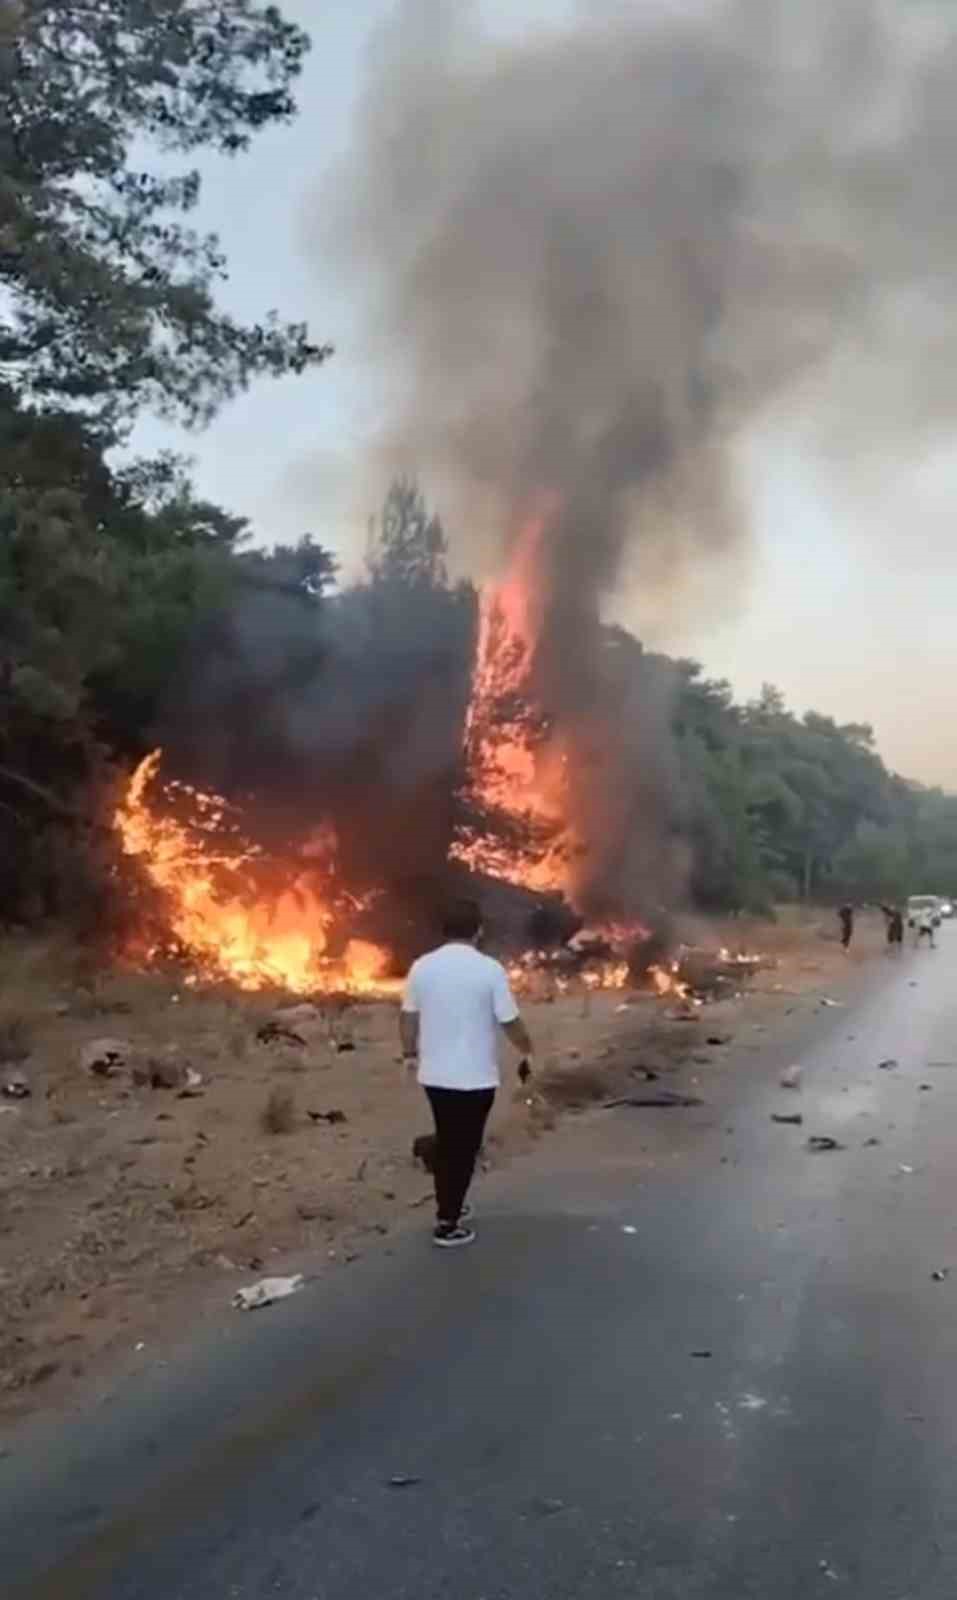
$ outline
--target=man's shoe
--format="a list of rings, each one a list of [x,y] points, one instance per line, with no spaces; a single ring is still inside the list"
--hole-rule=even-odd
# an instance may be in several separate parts
[[[475,1232],[459,1223],[454,1225],[440,1225],[435,1228],[433,1236],[433,1242],[438,1248],[451,1249],[466,1246],[474,1242],[476,1237]]]

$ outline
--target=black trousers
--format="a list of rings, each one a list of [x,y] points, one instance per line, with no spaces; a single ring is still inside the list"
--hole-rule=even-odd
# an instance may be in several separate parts
[[[438,1222],[454,1224],[458,1221],[472,1179],[477,1158],[482,1145],[486,1123],[495,1098],[495,1089],[463,1090],[427,1086],[426,1091],[434,1118],[436,1133],[434,1172]]]

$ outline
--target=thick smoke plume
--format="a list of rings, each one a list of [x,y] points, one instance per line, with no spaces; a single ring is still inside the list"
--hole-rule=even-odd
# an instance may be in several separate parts
[[[624,572],[674,604],[688,569],[713,564],[715,605],[728,601],[721,573],[738,574],[747,535],[728,474],[729,441],[781,396],[814,395],[841,456],[858,459],[870,440],[905,451],[953,418],[957,364],[937,359],[952,341],[957,227],[950,194],[957,146],[957,34],[941,8],[866,0],[737,0],[692,9],[664,4],[591,7],[576,20],[508,42],[483,35],[470,0],[404,0],[375,42],[351,153],[323,189],[310,245],[338,266],[362,299],[369,363],[386,388],[380,465],[417,475],[439,503],[464,568],[499,572],[531,511],[550,497],[536,578],[542,624],[534,671],[541,704],[582,754],[575,805],[592,850],[590,890],[637,877],[668,893],[669,780],[661,704],[627,704],[615,688],[598,619]]]

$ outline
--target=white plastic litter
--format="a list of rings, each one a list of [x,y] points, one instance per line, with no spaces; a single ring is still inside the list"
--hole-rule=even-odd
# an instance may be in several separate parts
[[[296,1293],[304,1286],[305,1280],[301,1273],[290,1277],[268,1277],[251,1286],[238,1289],[233,1297],[232,1303],[235,1308],[246,1311],[262,1308]]]

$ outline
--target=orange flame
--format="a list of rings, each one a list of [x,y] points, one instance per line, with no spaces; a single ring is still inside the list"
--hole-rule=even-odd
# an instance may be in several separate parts
[[[578,842],[568,820],[568,756],[559,739],[533,713],[534,699],[532,679],[542,620],[540,591],[535,581],[545,529],[557,508],[556,497],[543,496],[519,533],[506,577],[486,587],[481,597],[476,658],[465,736],[469,799],[477,812],[495,821],[493,828],[463,831],[453,844],[451,854],[471,869],[538,891],[561,891],[568,887],[570,862],[578,850]]]
[[[227,978],[246,991],[276,986],[297,994],[332,988],[380,993],[397,987],[385,977],[391,961],[389,951],[363,940],[351,940],[339,960],[326,956],[335,913],[332,899],[321,896],[315,888],[315,868],[272,895],[253,883],[253,868],[265,860],[260,847],[246,843],[223,798],[179,784],[159,784],[162,751],[156,750],[139,764],[113,817],[125,853],[136,859],[164,900],[171,938],[204,978]],[[334,835],[328,827],[315,834],[306,851],[329,873],[334,856]],[[188,824],[171,813],[176,803],[192,811]]]
[[[679,965],[676,961],[667,966],[653,965],[648,968],[648,975],[651,979],[658,996],[687,1000],[690,993],[690,985],[678,977]]]

